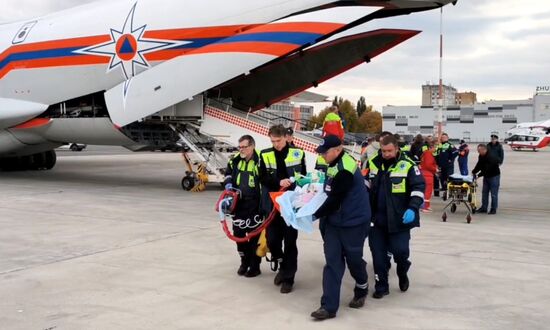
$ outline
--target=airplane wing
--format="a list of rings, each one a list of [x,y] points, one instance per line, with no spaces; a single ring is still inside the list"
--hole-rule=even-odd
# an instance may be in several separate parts
[[[20,124],[37,116],[44,112],[48,107],[48,105],[37,103],[20,100],[8,99],[4,98],[0,98],[0,130],[14,126]]]
[[[107,107],[114,124],[121,127],[148,116],[203,92],[241,75],[246,75],[255,68],[292,53],[299,49],[315,44],[324,37],[342,29],[350,21],[358,20],[376,11],[381,7],[361,7],[353,13],[354,17],[332,18],[330,10],[293,16],[269,24],[261,25],[231,37],[190,52],[185,55],[163,63],[113,88],[105,93]]]
[[[337,75],[371,59],[419,33],[419,31],[382,29],[344,37],[297,53],[269,64],[256,70],[252,74],[238,78],[210,91],[214,97],[231,98],[233,106],[242,110],[258,110],[300,92],[317,85]]]

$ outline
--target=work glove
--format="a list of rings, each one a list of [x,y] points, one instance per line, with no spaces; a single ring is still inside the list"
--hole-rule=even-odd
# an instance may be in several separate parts
[[[230,191],[233,187],[232,183],[227,183],[225,186],[225,190],[229,191],[229,189]]]
[[[404,224],[408,224],[412,223],[415,219],[415,214],[414,210],[410,209],[409,209],[404,213],[403,218],[403,222]]]

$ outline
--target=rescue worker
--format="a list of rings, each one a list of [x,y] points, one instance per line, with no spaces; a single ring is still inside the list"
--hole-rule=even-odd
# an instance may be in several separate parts
[[[355,159],[344,151],[341,140],[337,136],[331,135],[325,137],[323,141],[316,151],[324,158],[329,165],[323,191],[329,196],[313,216],[320,219],[320,227],[324,243],[324,251],[326,263],[323,272],[323,295],[321,299],[321,307],[310,315],[315,319],[322,320],[335,317],[339,307],[341,283],[347,265],[351,275],[355,281],[354,296],[348,306],[352,308],[360,308],[364,305],[368,290],[368,281],[366,263],[363,259],[364,244],[370,228],[370,220],[371,214],[368,194],[361,171]]]
[[[458,162],[459,168],[461,175],[466,176],[467,176],[469,172],[468,169],[468,163],[469,147],[467,143],[463,140],[462,141],[461,139],[460,144],[458,151]]]
[[[441,136],[440,144],[438,145],[436,159],[438,165],[440,170],[439,180],[440,186],[440,191],[442,191],[442,197],[445,201],[447,197],[447,184],[449,176],[454,173],[454,161],[458,153],[455,147],[449,142],[449,138],[447,133],[443,133]]]
[[[431,199],[433,191],[434,180],[435,174],[437,171],[437,166],[435,158],[433,155],[435,152],[435,143],[431,142],[428,149],[425,151],[421,157],[421,162],[420,166],[421,170],[425,183],[424,201],[424,205],[421,211],[427,213],[432,212],[431,205]]]
[[[492,133],[491,138],[491,142],[487,144],[487,149],[490,154],[497,159],[500,166],[502,166],[504,159],[504,153],[503,148],[498,139],[498,136]]]
[[[371,192],[370,197],[373,216],[369,240],[369,245],[371,249],[376,278],[374,298],[380,299],[389,293],[387,258],[388,251],[392,252],[396,265],[400,288],[404,293],[409,287],[409,279],[407,274],[411,264],[409,260],[410,250],[409,251],[410,232],[412,228],[419,227],[419,209],[424,200],[425,183],[420,171],[412,160],[399,151],[398,142],[393,136],[387,136],[381,142],[382,156],[371,160],[370,165]]]
[[[440,187],[439,189],[439,179],[437,171],[434,175],[433,180],[433,196],[437,197],[441,196],[439,194]],[[427,137],[426,135],[424,146],[423,144],[422,151],[424,152],[429,149],[431,144],[435,142],[432,135],[428,135]],[[437,155],[437,147],[435,152],[433,152],[434,157],[438,156]]]
[[[335,135],[339,137],[343,142],[345,134],[341,116],[339,114],[339,110],[337,106],[332,106],[329,108],[329,112],[325,117],[323,125],[322,136],[323,137],[330,135]]]
[[[424,139],[422,135],[418,134],[415,138],[413,142],[410,147],[409,157],[414,161],[417,165],[420,164],[423,152],[424,143]]]
[[[393,136],[392,132],[387,131],[383,131],[378,138],[377,142],[377,147],[376,151],[372,151],[375,153],[370,157],[368,158],[366,164],[367,164],[366,169],[364,167],[362,172],[366,173],[366,177],[365,174],[363,175],[367,178],[369,178],[370,166],[370,161],[373,160],[377,159],[381,159],[382,155],[381,147],[380,145],[380,141],[387,136]],[[391,260],[392,256],[391,252],[388,251],[387,264],[387,270],[391,269]],[[368,183],[371,180],[367,180]]]
[[[241,195],[236,207],[233,223],[233,232],[235,237],[246,237],[247,233],[252,231],[262,224],[262,219],[260,215],[260,203],[261,197],[259,177],[259,156],[255,149],[255,140],[249,135],[244,135],[239,139],[238,143],[239,152],[230,159],[226,170],[225,185],[226,191],[235,188],[241,191]],[[245,243],[237,243],[237,249],[242,260],[237,272],[238,276],[255,277],[261,274],[260,268],[261,258],[256,255],[256,251],[258,244],[258,236]]]
[[[262,151],[260,155],[260,179],[262,186],[262,198],[261,207],[264,215],[269,214],[274,206],[268,192],[275,192],[284,189],[294,189],[295,185],[290,179],[300,175],[306,175],[305,152],[301,149],[289,146],[285,137],[287,130],[283,125],[275,125],[269,129],[269,135],[273,147]],[[298,252],[296,242],[299,231],[287,225],[279,214],[267,228],[267,244],[275,265],[274,269],[280,268],[274,280],[275,285],[281,285],[280,292],[285,294],[291,292],[293,288],[295,275],[297,268],[297,260]]]

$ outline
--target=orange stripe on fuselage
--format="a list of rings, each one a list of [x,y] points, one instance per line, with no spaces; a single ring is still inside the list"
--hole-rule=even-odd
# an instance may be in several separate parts
[[[4,77],[8,73],[13,70],[20,69],[25,69],[44,68],[51,67],[74,66],[91,65],[102,64],[106,64],[110,63],[110,58],[84,55],[82,56],[66,57],[50,59],[39,59],[24,61],[14,62],[10,63],[0,71],[0,79]]]
[[[29,129],[44,126],[50,123],[51,119],[43,118],[36,118],[14,127],[12,128],[17,129]]]
[[[199,38],[220,38],[229,37],[248,29],[256,27],[258,25],[234,25],[230,26],[207,27],[195,28],[176,29],[166,30],[147,31],[143,34],[145,38],[173,40],[196,39]]]

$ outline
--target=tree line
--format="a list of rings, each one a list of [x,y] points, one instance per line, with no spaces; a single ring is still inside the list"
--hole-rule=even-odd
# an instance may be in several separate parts
[[[360,98],[355,106],[350,100],[345,100],[341,97],[336,96],[333,101],[333,105],[338,105],[342,119],[345,123],[345,129],[347,132],[377,134],[382,132],[382,115],[378,112],[374,110],[372,105],[367,105],[364,97]],[[329,107],[327,107],[318,114],[312,117],[307,126],[308,131],[317,128],[322,128],[325,118],[329,111]]]

